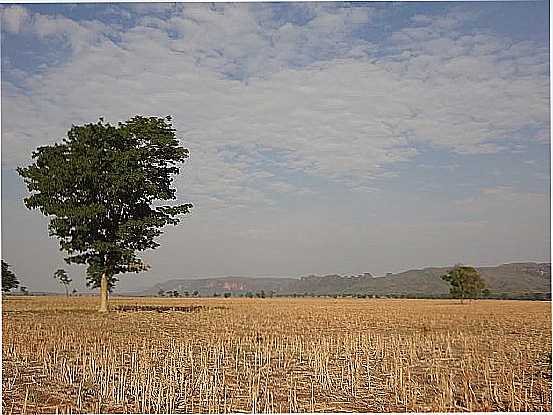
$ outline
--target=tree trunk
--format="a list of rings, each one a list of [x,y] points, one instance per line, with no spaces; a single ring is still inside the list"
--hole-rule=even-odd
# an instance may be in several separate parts
[[[69,297],[68,287],[66,286],[65,285],[66,297]]]
[[[107,312],[109,311],[108,302],[108,279],[107,274],[103,273],[101,278],[101,282],[100,291],[101,302],[99,310],[101,312]]]

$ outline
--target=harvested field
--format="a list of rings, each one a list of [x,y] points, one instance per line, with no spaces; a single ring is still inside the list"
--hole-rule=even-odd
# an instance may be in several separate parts
[[[98,298],[28,297],[8,297],[3,300],[3,413],[86,412],[172,413],[185,412],[326,412],[359,411],[365,412],[444,411],[551,411],[551,304],[546,302],[496,301],[481,300],[462,305],[455,301],[433,300],[273,299],[161,299],[113,298],[112,305],[121,309],[104,315],[95,312]]]

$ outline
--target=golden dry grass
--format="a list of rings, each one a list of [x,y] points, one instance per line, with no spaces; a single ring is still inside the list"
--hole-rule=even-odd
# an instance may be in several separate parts
[[[98,298],[8,298],[3,301],[3,413],[86,412],[174,413],[181,412],[329,412],[352,411],[372,412],[433,411],[551,411],[551,304],[544,302],[500,301],[478,301],[461,305],[454,301],[422,300],[270,299],[113,299],[112,304],[204,305],[192,312],[113,312],[106,316],[95,312]]]

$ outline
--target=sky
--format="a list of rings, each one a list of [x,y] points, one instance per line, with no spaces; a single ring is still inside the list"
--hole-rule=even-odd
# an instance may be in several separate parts
[[[61,141],[71,126],[97,121],[99,117],[114,123],[136,115],[171,116],[181,143],[191,152],[174,183],[178,202],[191,202],[195,207],[176,227],[166,227],[158,249],[141,254],[152,269],[146,273],[122,276],[117,290],[137,290],[169,279],[217,276],[278,276],[383,274],[415,268],[455,264],[488,265],[520,261],[550,261],[550,145],[549,4],[545,1],[529,2],[351,3],[77,4],[6,5],[1,8],[2,258],[11,264],[22,284],[35,291],[63,290],[51,276],[58,267],[67,269],[78,291],[86,292],[83,266],[66,266],[57,241],[47,235],[47,218],[23,205],[27,190],[14,168],[29,164],[35,147]]]

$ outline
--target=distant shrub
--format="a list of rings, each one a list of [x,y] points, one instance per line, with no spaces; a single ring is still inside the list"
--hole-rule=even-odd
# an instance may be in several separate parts
[[[20,285],[14,272],[9,269],[11,266],[2,260],[2,279],[1,286],[3,292],[8,292],[12,289],[16,288]]]

